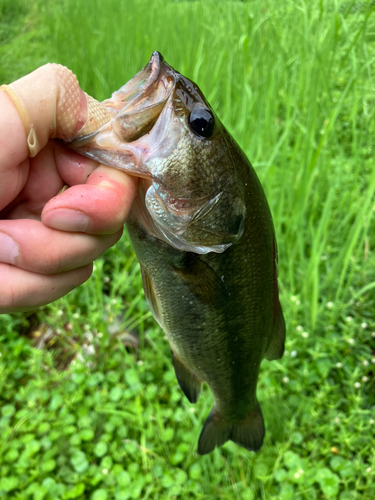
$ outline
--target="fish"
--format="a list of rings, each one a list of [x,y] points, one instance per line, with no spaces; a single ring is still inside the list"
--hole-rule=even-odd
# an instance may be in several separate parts
[[[110,119],[96,131],[75,139],[70,145],[75,151],[139,178],[139,191],[126,225],[137,258],[140,264],[145,295],[153,316],[168,338],[176,377],[182,391],[191,403],[197,403],[203,382],[208,385],[213,395],[214,404],[203,426],[198,443],[198,453],[203,456],[230,440],[250,451],[258,451],[263,444],[265,429],[261,408],[256,395],[258,377],[261,361],[280,359],[283,355],[285,339],[285,323],[279,299],[277,271],[277,247],[272,217],[263,188],[249,160],[221,122],[197,85],[167,64],[160,53],[155,51],[146,67],[102,104],[110,111]]]

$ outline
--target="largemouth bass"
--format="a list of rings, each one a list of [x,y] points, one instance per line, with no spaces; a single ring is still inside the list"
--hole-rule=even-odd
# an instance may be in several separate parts
[[[230,440],[249,450],[259,450],[263,442],[265,431],[261,409],[256,396],[258,374],[262,358],[270,360],[281,358],[284,349],[285,325],[279,299],[277,279],[277,250],[272,218],[264,192],[253,168],[238,145],[218,119],[196,84],[180,74],[165,62],[159,52],[155,51],[146,67],[104,103],[113,118],[92,134],[77,139],[70,145],[77,151],[96,160],[139,177],[139,193],[126,226],[142,271],[144,291],[152,313],[169,340],[176,377],[182,390],[191,403],[197,402],[203,381],[207,383],[214,395],[214,406],[205,423],[199,439],[198,452],[203,455]]]

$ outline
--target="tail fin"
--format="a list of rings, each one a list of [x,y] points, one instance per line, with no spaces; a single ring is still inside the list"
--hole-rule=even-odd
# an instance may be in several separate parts
[[[256,408],[247,414],[247,416],[241,421],[231,421],[222,417],[214,407],[208,417],[201,432],[198,443],[198,454],[203,455],[209,453],[217,446],[223,445],[226,441],[230,440],[250,451],[258,451],[262,446],[265,433],[264,421],[259,403],[258,402]]]

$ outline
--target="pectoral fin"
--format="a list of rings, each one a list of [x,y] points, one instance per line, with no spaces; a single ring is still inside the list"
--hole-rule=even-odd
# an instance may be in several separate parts
[[[191,292],[198,298],[200,302],[205,303],[217,308],[224,307],[227,303],[230,295],[224,282],[208,264],[204,262],[195,254],[187,253],[183,265],[174,266],[177,273],[182,280],[186,282]]]
[[[284,353],[285,335],[285,323],[282,310],[280,305],[279,305],[273,328],[273,333],[270,340],[265,356],[269,360],[273,360],[280,359]]]
[[[180,386],[185,395],[191,403],[196,403],[198,399],[201,389],[201,382],[196,375],[187,368],[178,358],[171,350],[172,354],[172,358],[176,376]]]

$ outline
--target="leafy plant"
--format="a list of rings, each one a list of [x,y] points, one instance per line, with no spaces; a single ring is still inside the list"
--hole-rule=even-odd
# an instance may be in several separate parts
[[[355,499],[372,500],[375,496],[375,462],[373,446],[375,438],[375,265],[374,246],[375,168],[373,156],[374,114],[373,64],[375,27],[372,2],[178,1],[161,2],[73,1],[24,3],[5,0],[0,4],[0,74],[4,84],[49,60],[65,64],[76,72],[84,90],[102,100],[142,68],[154,49],[160,50],[172,66],[199,83],[209,101],[251,159],[265,187],[273,213],[279,245],[279,276],[288,334],[284,359],[262,364],[258,391],[268,429],[264,446],[258,454],[247,452],[230,442],[208,456],[198,457],[195,450],[199,432],[213,402],[207,389],[194,407],[187,402],[177,385],[166,340],[150,316],[141,287],[139,268],[126,235],[96,263],[93,276],[85,285],[30,317],[0,315],[0,498],[29,499],[232,499],[250,500]]]

